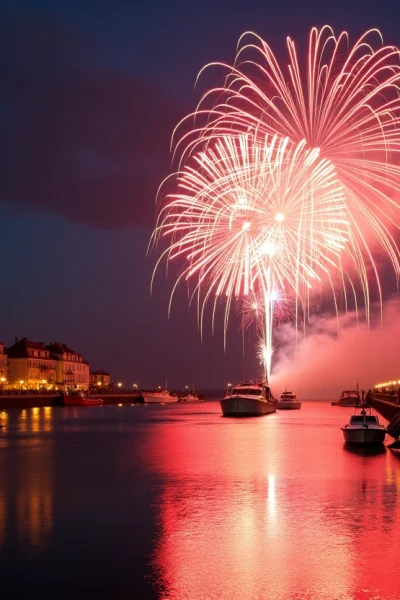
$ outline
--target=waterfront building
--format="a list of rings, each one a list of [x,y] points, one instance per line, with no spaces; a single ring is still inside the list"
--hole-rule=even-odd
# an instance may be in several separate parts
[[[50,356],[50,352],[42,342],[38,342],[30,341],[25,337],[20,340],[16,337],[14,345],[6,349],[8,364],[8,378],[9,386],[20,389],[54,389],[56,381],[56,361]]]
[[[88,390],[90,381],[90,365],[83,358],[81,354],[71,349],[63,343],[53,342],[47,346],[51,357],[55,360],[56,370],[56,379],[57,387],[63,391],[74,390]]]
[[[4,344],[0,342],[0,389],[2,389],[7,385],[8,379],[8,374],[7,355],[5,352],[5,346]]]
[[[94,387],[106,387],[110,386],[111,382],[111,375],[102,369],[97,371],[92,371],[90,374],[90,385]]]

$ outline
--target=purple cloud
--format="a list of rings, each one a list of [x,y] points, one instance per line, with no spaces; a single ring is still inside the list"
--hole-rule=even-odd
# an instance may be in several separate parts
[[[44,16],[27,21],[18,16],[2,13],[0,21],[0,73],[2,84],[0,104],[0,124],[2,132],[0,139],[0,199],[32,209],[42,209],[97,226],[113,227],[154,223],[155,193],[162,178],[169,172],[169,143],[172,129],[184,112],[159,84],[133,75],[96,65],[95,47],[59,22]]]

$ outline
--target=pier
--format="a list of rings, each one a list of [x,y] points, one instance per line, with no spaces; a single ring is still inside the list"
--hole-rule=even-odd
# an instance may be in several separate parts
[[[400,409],[399,398],[397,393],[395,394],[372,391],[374,392],[368,392],[366,397],[366,401],[386,419],[389,421],[398,413]]]

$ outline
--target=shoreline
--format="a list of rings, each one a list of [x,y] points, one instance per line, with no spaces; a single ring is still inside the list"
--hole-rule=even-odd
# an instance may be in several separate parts
[[[22,409],[38,407],[49,407],[64,406],[61,395],[41,394],[17,394],[15,395],[8,395],[0,396],[0,410],[10,409],[15,408]],[[91,398],[103,398],[103,405],[107,405],[141,403],[145,403],[142,395],[138,393],[117,393],[115,394],[95,394],[88,396]]]

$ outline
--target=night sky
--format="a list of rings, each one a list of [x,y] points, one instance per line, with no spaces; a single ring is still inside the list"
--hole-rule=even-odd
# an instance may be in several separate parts
[[[254,340],[245,340],[246,357],[243,361],[242,337],[233,324],[225,354],[221,329],[212,337],[208,320],[204,340],[200,341],[194,308],[189,310],[184,288],[179,291],[168,322],[167,308],[172,279],[165,280],[160,270],[154,292],[150,297],[150,279],[155,257],[145,255],[155,218],[154,201],[157,187],[170,168],[169,141],[174,124],[193,108],[202,88],[193,90],[198,69],[211,60],[233,61],[238,36],[245,30],[255,30],[271,44],[278,56],[285,57],[285,37],[289,34],[305,44],[310,26],[328,23],[337,30],[347,29],[353,39],[371,26],[381,28],[386,43],[400,44],[400,5],[394,1],[277,2],[179,1],[159,2],[54,0],[50,2],[13,1],[0,3],[0,123],[0,192],[2,279],[0,340],[10,346],[16,336],[47,342],[60,341],[83,353],[94,369],[103,368],[126,385],[157,386],[167,378],[171,389],[195,382],[201,388],[223,388],[227,382],[258,374],[258,362],[251,351]]]

